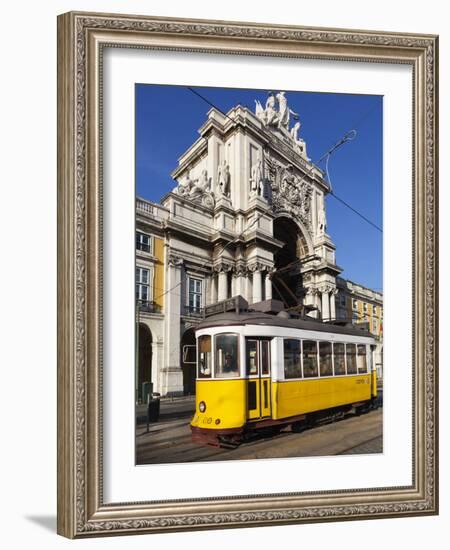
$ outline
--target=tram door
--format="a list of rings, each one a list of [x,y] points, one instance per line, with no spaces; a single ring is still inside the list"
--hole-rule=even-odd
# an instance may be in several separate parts
[[[270,339],[266,339],[246,338],[246,371],[248,378],[247,400],[248,418],[250,420],[271,417],[271,384],[270,361]]]

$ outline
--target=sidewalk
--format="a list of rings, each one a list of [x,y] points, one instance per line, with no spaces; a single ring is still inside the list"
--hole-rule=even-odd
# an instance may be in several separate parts
[[[160,416],[159,421],[163,420],[167,417],[173,417],[180,413],[182,414],[188,412],[193,414],[195,407],[195,396],[191,395],[190,396],[168,397],[160,397]],[[142,423],[147,421],[147,404],[141,404],[135,406],[136,423]]]

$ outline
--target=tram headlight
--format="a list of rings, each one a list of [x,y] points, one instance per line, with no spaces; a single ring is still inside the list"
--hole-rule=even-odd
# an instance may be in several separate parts
[[[203,413],[206,411],[206,403],[203,401],[202,400],[199,404],[199,410],[202,414]]]

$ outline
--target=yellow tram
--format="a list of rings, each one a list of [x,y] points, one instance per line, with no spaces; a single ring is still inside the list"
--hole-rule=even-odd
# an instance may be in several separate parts
[[[363,412],[374,405],[377,392],[373,352],[375,340],[367,331],[350,327],[335,326],[308,318],[293,318],[285,311],[275,315],[254,311],[241,311],[218,313],[203,320],[196,329],[197,349],[196,408],[191,424],[192,437],[195,442],[213,445],[237,444],[255,430],[278,430],[289,424],[295,432],[322,417],[334,418],[352,409]]]

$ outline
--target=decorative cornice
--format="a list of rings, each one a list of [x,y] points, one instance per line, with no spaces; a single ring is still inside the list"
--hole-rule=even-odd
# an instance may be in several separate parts
[[[106,17],[101,14],[93,16],[82,14],[77,16],[78,29],[97,28],[127,31],[138,31],[171,34],[218,36],[254,39],[265,39],[302,42],[317,42],[337,44],[341,43],[359,45],[390,46],[406,48],[433,48],[433,38],[410,35],[397,35],[388,33],[364,31],[312,29],[296,28],[276,25],[231,23],[223,24],[197,20],[187,20],[183,21],[167,18],[157,20],[156,18],[114,16]]]
[[[274,524],[307,522],[319,519],[356,519],[360,517],[372,517],[377,515],[392,516],[425,512],[431,508],[430,499],[402,503],[360,504],[352,504],[340,506],[330,506],[310,507],[295,509],[279,509],[266,511],[244,512],[231,512],[208,514],[190,514],[177,516],[148,519],[142,519],[115,521],[90,521],[86,526],[87,531],[107,532],[133,529],[140,531],[166,529],[170,528],[215,527],[231,525],[240,526],[248,526],[264,524]]]

